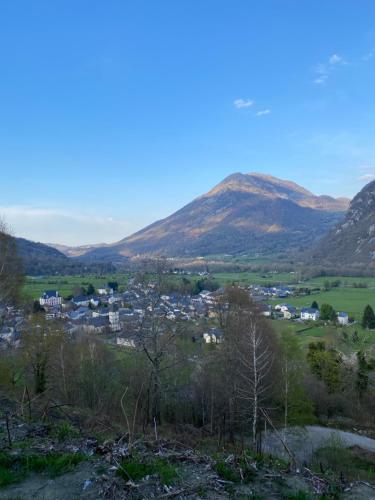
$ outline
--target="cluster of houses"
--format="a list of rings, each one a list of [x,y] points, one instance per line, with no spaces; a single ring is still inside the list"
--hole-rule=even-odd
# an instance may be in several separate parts
[[[69,300],[63,299],[57,290],[46,290],[39,299],[40,306],[44,309],[46,320],[62,319],[67,332],[83,331],[89,333],[112,333],[117,344],[121,346],[135,347],[141,336],[141,332],[150,314],[170,321],[171,326],[174,321],[192,321],[207,326],[206,330],[192,337],[192,340],[207,343],[220,343],[223,338],[222,330],[213,326],[211,321],[198,321],[202,319],[208,320],[217,318],[219,314],[218,300],[223,294],[223,289],[212,291],[204,290],[197,295],[189,295],[175,292],[163,295],[157,295],[155,283],[141,284],[129,280],[127,291],[121,292],[104,286],[97,289],[94,295],[84,295],[74,296]],[[294,295],[294,288],[285,286],[267,287],[253,285],[247,289],[251,297],[256,300],[263,315],[277,319],[303,321],[317,321],[320,317],[319,309],[311,307],[305,307],[299,310],[289,303],[279,303],[273,307],[267,302],[279,298],[287,298]],[[23,317],[20,311],[14,308],[3,308],[0,312],[0,346],[15,345],[19,340]],[[338,324],[345,325],[349,323],[348,313],[340,312],[337,317]]]
[[[276,304],[273,310],[270,305],[263,305],[262,309],[262,313],[264,316],[271,317],[272,315],[276,318],[279,318],[288,320],[299,319],[302,321],[318,321],[320,318],[320,313],[319,309],[312,307],[304,307],[299,310],[294,306],[290,304],[286,303]],[[349,317],[348,313],[344,312],[339,312],[337,315],[337,321],[339,325],[345,326],[349,324]]]
[[[167,294],[159,296],[155,290],[155,284],[151,283],[147,285],[137,284],[130,280],[127,291],[121,293],[104,287],[97,290],[97,294],[92,296],[74,296],[69,301],[62,298],[57,290],[46,290],[39,299],[39,304],[44,308],[46,320],[59,319],[65,320],[67,329],[71,334],[78,330],[90,333],[116,333],[116,344],[125,346],[134,347],[140,331],[148,314],[152,311],[153,316],[159,316],[168,320],[194,321],[204,318],[212,318],[216,316],[216,297],[222,294],[223,289],[215,292],[203,290],[200,294],[193,296],[176,293]],[[220,341],[218,331],[215,335],[211,332],[207,337],[202,334],[202,340],[208,343]]]
[[[269,287],[258,285],[252,285],[249,287],[252,297],[257,297],[261,300],[266,300],[272,298],[280,298],[280,299],[289,297],[295,295],[296,292],[294,287],[286,286],[273,286]]]

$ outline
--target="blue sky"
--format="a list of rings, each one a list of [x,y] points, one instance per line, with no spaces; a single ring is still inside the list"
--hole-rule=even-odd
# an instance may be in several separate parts
[[[375,3],[371,0],[272,0],[162,0],[158,1],[94,0],[33,1],[3,0],[0,4],[0,211],[12,226],[15,234],[39,241],[78,244],[115,241],[183,206],[233,172],[259,171],[295,181],[319,194],[353,196],[365,183],[375,177]]]

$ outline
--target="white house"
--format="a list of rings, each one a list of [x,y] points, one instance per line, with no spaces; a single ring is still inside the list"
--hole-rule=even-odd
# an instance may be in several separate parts
[[[203,340],[204,338],[205,343],[221,343],[223,339],[222,331],[218,328],[210,328],[209,332],[205,332],[203,335]]]
[[[311,308],[302,308],[301,311],[301,319],[304,320],[310,320],[317,321],[319,318],[320,317],[320,313],[318,309],[313,308],[309,307]]]
[[[345,312],[339,312],[337,315],[337,319],[339,324],[344,326],[349,324],[349,315]]]
[[[289,308],[284,309],[283,313],[284,319],[292,319],[296,317],[297,315],[297,311],[295,307],[291,306],[287,307]]]
[[[112,332],[117,332],[121,330],[120,319],[118,306],[116,304],[112,304],[109,309],[109,320],[110,328]]]
[[[95,297],[91,297],[90,300],[91,305],[95,307],[99,307],[98,306],[100,302],[99,298]]]
[[[275,306],[275,310],[283,313],[291,309],[295,309],[294,308],[291,304],[284,303],[282,304],[278,304]]]
[[[129,347],[134,348],[136,347],[136,344],[134,338],[128,337],[117,337],[116,341],[117,345],[125,347]]]
[[[60,306],[62,302],[62,297],[59,296],[59,292],[55,290],[49,290],[45,291],[41,297],[40,296],[39,302],[41,306],[47,306],[49,307]]]

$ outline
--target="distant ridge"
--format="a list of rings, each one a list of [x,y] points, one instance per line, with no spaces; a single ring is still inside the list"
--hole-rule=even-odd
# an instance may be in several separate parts
[[[317,196],[294,182],[259,173],[234,173],[226,178],[212,189],[165,219],[156,222],[117,243],[89,249],[81,255],[88,259],[113,261],[126,257],[138,255],[196,256],[217,254],[260,253],[264,254],[306,249],[318,238],[327,233],[332,226],[342,219],[349,205],[349,200],[344,198],[333,198],[329,196]]]
[[[372,181],[363,188],[353,199],[345,218],[335,227],[317,244],[312,253],[312,260],[318,265],[324,264],[330,266],[338,268],[343,267],[355,269],[363,269],[375,271],[375,181]]]

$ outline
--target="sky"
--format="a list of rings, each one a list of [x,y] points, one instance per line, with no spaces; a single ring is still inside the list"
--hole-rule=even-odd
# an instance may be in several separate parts
[[[205,192],[234,172],[261,172],[297,182],[316,193],[352,197],[375,176],[375,2],[371,0],[158,0],[52,0],[1,0],[0,13],[0,213],[18,235],[37,241],[76,245],[116,241],[158,219],[163,218]]]

